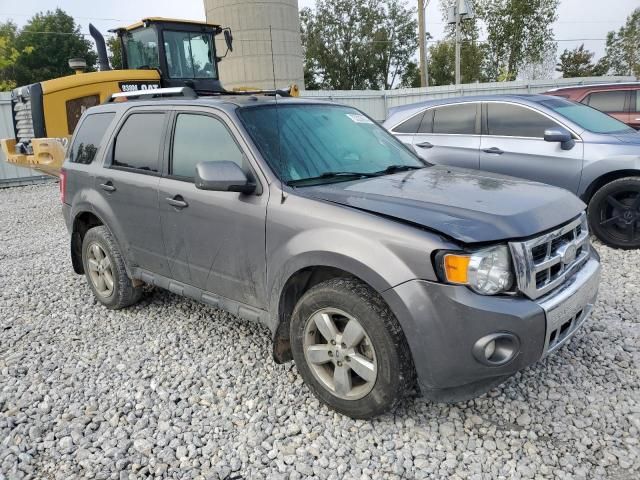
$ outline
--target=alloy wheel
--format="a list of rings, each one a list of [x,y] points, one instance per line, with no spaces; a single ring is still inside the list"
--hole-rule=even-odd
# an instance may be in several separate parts
[[[640,191],[627,191],[614,192],[608,195],[600,208],[600,227],[605,230],[606,234],[610,236],[617,241],[625,243],[632,243],[640,240]]]
[[[308,318],[305,326],[303,347],[305,358],[315,378],[328,390],[334,395],[342,399],[357,400],[367,395],[374,387],[377,377],[377,363],[375,351],[371,340],[358,320],[351,315],[339,309],[333,308],[325,308],[315,312]]]
[[[114,288],[114,278],[112,267],[112,263],[109,257],[103,248],[98,243],[94,242],[88,246],[87,255],[87,264],[89,271],[89,276],[96,292],[103,297],[109,297],[113,294]]]

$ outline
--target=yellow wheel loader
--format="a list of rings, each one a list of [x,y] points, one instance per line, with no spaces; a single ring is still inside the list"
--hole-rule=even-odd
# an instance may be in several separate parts
[[[38,170],[56,177],[64,160],[67,144],[81,115],[86,109],[109,100],[113,93],[143,91],[153,89],[188,86],[201,95],[215,95],[237,93],[224,90],[218,77],[218,64],[225,55],[218,57],[215,46],[215,37],[223,33],[227,51],[232,51],[232,36],[230,28],[202,22],[152,17],[129,26],[115,29],[121,45],[123,69],[114,71],[110,68],[104,39],[100,32],[90,24],[90,32],[96,44],[101,71],[84,73],[86,65],[84,59],[70,59],[69,64],[76,74],[19,87],[13,90],[11,98],[15,138],[0,140],[2,150],[8,162]],[[277,92],[298,97],[298,87],[293,85],[286,91]],[[253,89],[242,89],[242,93],[270,93]]]

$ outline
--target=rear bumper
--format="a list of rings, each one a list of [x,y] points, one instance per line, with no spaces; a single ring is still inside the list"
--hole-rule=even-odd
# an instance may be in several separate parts
[[[422,395],[437,401],[459,401],[477,396],[517,372],[557,349],[569,339],[585,321],[595,301],[600,275],[600,266],[598,254],[594,252],[585,265],[559,289],[541,299],[533,301],[523,297],[495,297],[479,295],[464,287],[419,280],[410,281],[384,292],[383,296],[401,323],[412,353]],[[492,366],[479,360],[477,346],[483,339],[496,335],[505,335],[513,339],[514,352],[507,362]]]

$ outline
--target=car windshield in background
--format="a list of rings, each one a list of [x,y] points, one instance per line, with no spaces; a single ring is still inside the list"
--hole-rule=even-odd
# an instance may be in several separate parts
[[[559,98],[554,98],[541,101],[540,104],[567,118],[578,125],[587,130],[594,133],[605,134],[631,133],[635,131],[622,122],[591,107],[582,104]]]
[[[356,110],[348,107],[320,104],[284,104],[241,108],[239,114],[250,135],[271,167],[283,181],[290,184],[305,185],[351,180],[357,178],[384,174],[424,167],[425,165],[384,129]]]

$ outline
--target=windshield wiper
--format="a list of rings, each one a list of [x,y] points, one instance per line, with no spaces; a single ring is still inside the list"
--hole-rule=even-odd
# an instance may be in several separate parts
[[[287,182],[287,185],[293,186],[304,183],[311,182],[318,180],[332,179],[345,177],[348,178],[366,178],[378,176],[378,172],[371,173],[363,172],[353,172],[342,171],[338,172],[325,172],[318,176],[299,179],[291,180]]]
[[[293,186],[319,180],[331,179],[344,177],[349,178],[371,178],[399,172],[420,169],[425,167],[420,166],[402,165],[391,165],[382,170],[373,172],[350,172],[346,171],[334,172],[325,172],[318,176],[301,179],[292,180],[286,183],[292,187]]]
[[[396,173],[399,172],[420,169],[425,167],[423,166],[401,165],[391,165],[386,168],[382,170],[375,172],[370,175],[374,176],[378,176]]]

